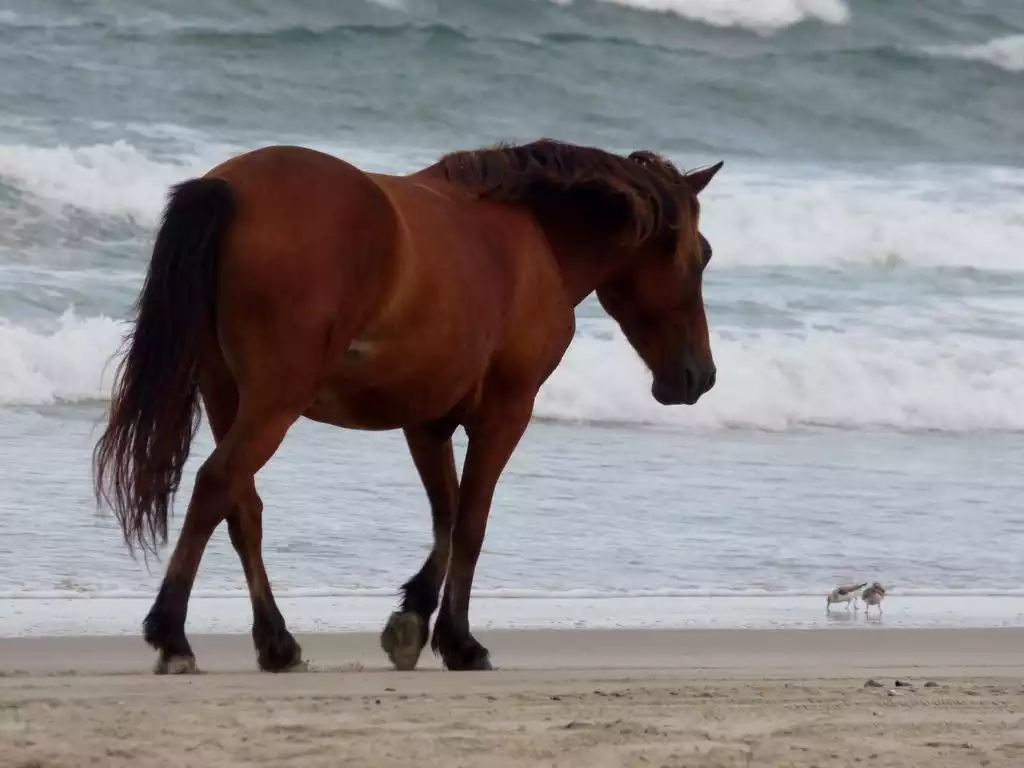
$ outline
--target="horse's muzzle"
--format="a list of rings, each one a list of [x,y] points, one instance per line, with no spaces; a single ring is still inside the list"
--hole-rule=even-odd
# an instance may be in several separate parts
[[[655,377],[652,387],[652,395],[657,402],[663,405],[693,405],[707,392],[715,385],[717,374],[716,366],[712,363],[705,365],[686,364],[674,370],[673,375]]]

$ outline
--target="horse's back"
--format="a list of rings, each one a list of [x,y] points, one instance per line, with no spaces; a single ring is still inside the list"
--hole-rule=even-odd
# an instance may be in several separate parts
[[[395,228],[396,220],[388,198],[368,174],[345,160],[314,149],[295,146],[279,145],[254,150],[232,158],[208,171],[206,176],[224,179],[234,188],[238,209],[236,221],[240,227],[251,229],[262,224],[265,230],[274,230],[281,237],[316,240],[310,244],[322,248],[327,232],[351,237],[359,230],[372,230],[379,237],[379,228]],[[266,231],[260,234],[266,237],[273,233]],[[350,226],[356,222],[361,225],[357,228]]]
[[[278,175],[289,172],[295,172],[303,169],[315,171],[319,175],[325,175],[342,173],[366,175],[361,169],[340,157],[313,148],[296,145],[268,145],[233,156],[207,171],[205,176],[232,179],[250,177],[258,171]]]
[[[362,263],[366,268],[390,271],[389,277],[415,287],[427,282],[431,284],[414,292],[441,298],[440,294],[458,294],[465,303],[486,294],[480,305],[469,310],[482,320],[487,308],[514,302],[517,284],[542,265],[543,258],[524,260],[522,254],[548,249],[541,229],[521,208],[477,202],[455,187],[419,177],[369,173],[341,158],[306,147],[282,145],[258,149],[232,158],[206,174],[227,180],[235,192],[237,211],[229,249],[250,260],[254,252],[287,251],[290,272],[320,255],[320,264],[332,267]],[[357,281],[365,287],[365,276]]]

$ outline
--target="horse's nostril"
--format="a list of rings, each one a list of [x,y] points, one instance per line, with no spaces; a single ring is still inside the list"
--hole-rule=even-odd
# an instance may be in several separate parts
[[[712,368],[712,369],[706,383],[705,392],[713,388],[716,382],[717,378],[717,372],[716,368]]]
[[[689,394],[693,394],[697,380],[697,374],[693,367],[688,366],[684,368],[683,375],[683,379],[684,391]]]

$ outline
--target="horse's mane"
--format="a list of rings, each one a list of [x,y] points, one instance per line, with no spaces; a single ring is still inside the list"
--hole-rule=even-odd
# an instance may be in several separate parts
[[[601,149],[545,139],[520,145],[500,144],[494,147],[453,152],[442,156],[437,165],[445,178],[460,185],[478,197],[496,201],[537,205],[563,198],[593,209],[596,221],[606,222],[624,231],[631,229],[632,240],[637,245],[649,239],[676,238],[689,213],[695,222],[697,199],[687,188],[685,177],[670,161],[651,151],[641,150],[624,157]]]

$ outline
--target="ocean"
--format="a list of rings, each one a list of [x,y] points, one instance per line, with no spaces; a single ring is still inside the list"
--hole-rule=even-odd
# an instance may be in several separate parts
[[[1024,625],[1024,4],[992,0],[943,0],[922,4],[859,0],[311,0],[300,1],[0,0],[0,635],[138,632],[167,561],[132,560],[110,515],[95,508],[89,471],[122,335],[143,276],[167,187],[238,152],[275,142],[322,148],[372,171],[409,172],[450,150],[547,136],[622,151],[656,149],[686,168],[726,161],[703,197],[702,230],[716,251],[704,288],[719,383],[694,407],[663,408],[649,396],[649,374],[592,298],[580,305],[574,344],[539,397],[534,421],[497,489],[470,616],[475,627],[831,627]],[[258,478],[265,509],[264,560],[291,629],[378,629],[430,546],[429,512],[401,434],[346,432],[303,421]],[[189,631],[247,631],[251,616],[240,565],[221,529],[205,555],[189,616]],[[824,611],[824,593],[847,580],[883,582],[890,590],[880,617]],[[212,445],[204,424],[190,459],[172,527],[177,536],[195,470]]]

